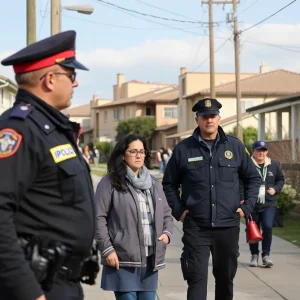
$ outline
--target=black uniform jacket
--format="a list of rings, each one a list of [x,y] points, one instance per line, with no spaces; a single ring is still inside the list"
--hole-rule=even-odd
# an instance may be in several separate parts
[[[265,202],[264,204],[258,203],[256,203],[254,211],[256,211],[260,212],[265,210],[266,208],[274,206],[275,207],[278,205],[277,200],[278,196],[280,193],[284,185],[285,181],[285,179],[280,167],[280,163],[278,161],[272,160],[268,157],[266,159],[265,166],[267,167],[266,180],[265,184],[266,186]],[[275,194],[273,195],[268,194],[267,191],[272,186],[275,190]],[[259,173],[261,173],[260,168],[260,166],[253,160],[257,168]]]
[[[25,234],[46,237],[63,243],[70,248],[74,255],[85,256],[90,250],[94,236],[95,218],[92,183],[88,167],[77,148],[76,141],[79,125],[70,121],[60,112],[33,95],[23,90],[19,90],[14,107],[5,112],[0,118],[0,245],[0,285],[13,291],[16,299],[35,299],[42,293],[39,285],[36,281],[28,263],[25,259],[17,237]]]
[[[219,136],[211,154],[209,149],[204,142],[199,140],[200,133],[199,128],[196,128],[192,136],[182,141],[175,147],[166,169],[163,180],[163,187],[169,204],[172,209],[173,215],[178,221],[184,210],[189,210],[189,215],[197,219],[199,225],[205,227],[229,227],[238,226],[240,221],[239,214],[235,212],[240,206],[246,215],[251,213],[257,199],[261,179],[250,157],[241,141],[234,137],[226,135],[220,126],[218,130]],[[244,188],[245,200],[244,204],[240,205],[240,198],[239,180],[243,180]],[[182,190],[180,195],[180,185]]]

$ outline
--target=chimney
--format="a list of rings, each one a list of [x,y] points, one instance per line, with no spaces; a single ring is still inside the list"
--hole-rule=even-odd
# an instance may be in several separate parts
[[[186,72],[186,67],[181,67],[180,70],[180,75],[184,75]]]
[[[93,95],[93,99],[94,103],[98,98],[97,95]]]
[[[269,72],[269,67],[263,63],[262,64],[260,67],[260,74],[263,74]]]
[[[117,85],[120,86],[125,82],[125,78],[124,74],[120,73],[118,73],[117,76]]]

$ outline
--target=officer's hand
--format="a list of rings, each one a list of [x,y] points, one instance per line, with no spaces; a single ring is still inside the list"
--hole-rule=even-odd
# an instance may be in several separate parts
[[[181,216],[180,219],[181,222],[183,223],[187,213],[189,213],[189,210],[185,210]]]
[[[165,243],[166,244],[170,243],[169,242],[169,238],[168,235],[164,234],[163,234],[157,239]]]
[[[239,213],[239,214],[241,218],[244,217],[245,217],[245,215],[242,209],[240,208],[238,208],[236,212]]]
[[[119,269],[119,262],[118,257],[116,253],[117,252],[113,252],[107,256],[106,259],[107,262],[109,266],[114,267],[117,269]]]
[[[275,189],[272,187],[270,187],[267,191],[268,194],[272,196],[276,193]]]
[[[35,300],[46,300],[45,296],[43,295],[38,298]]]

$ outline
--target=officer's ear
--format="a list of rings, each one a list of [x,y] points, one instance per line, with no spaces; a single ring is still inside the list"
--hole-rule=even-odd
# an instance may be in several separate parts
[[[54,84],[56,79],[55,76],[54,72],[49,72],[45,75],[44,84],[48,90],[52,91],[54,88]]]

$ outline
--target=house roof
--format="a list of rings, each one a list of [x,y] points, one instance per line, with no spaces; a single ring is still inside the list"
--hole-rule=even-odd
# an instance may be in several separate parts
[[[186,137],[191,136],[194,130],[194,128],[192,129],[178,133],[168,136],[166,137],[169,138],[182,138]],[[232,116],[227,118],[221,119],[220,125],[223,126],[224,126],[236,121],[236,115]],[[253,116],[246,113],[242,113],[241,118],[243,120],[248,118]]]
[[[167,125],[163,125],[158,127],[156,127],[155,131],[164,131],[174,128],[178,126],[178,125],[177,121],[176,123]]]
[[[2,75],[0,75],[0,79],[5,81],[9,83],[13,88],[18,89],[18,87],[16,83],[8,78]]]
[[[154,103],[171,103],[175,102],[178,98],[178,94],[179,94],[177,86],[169,86],[171,87],[166,87],[153,91],[123,99],[117,100],[111,102],[97,107],[98,108],[105,108],[125,105],[135,103],[139,104]]]
[[[77,106],[66,109],[62,111],[64,114],[69,116],[70,117],[90,117],[90,104],[85,104],[83,105]]]
[[[300,74],[282,69],[272,71],[256,75],[240,80],[240,87],[242,95],[256,96],[286,96],[284,95],[300,92]],[[235,81],[220,85],[215,88],[216,96],[236,96],[236,85]],[[210,93],[210,89],[205,89],[196,93],[189,95],[184,98],[187,98],[193,96],[206,96]]]
[[[267,110],[274,109],[279,106],[283,107],[285,106],[289,106],[293,104],[297,101],[300,101],[300,92],[296,93],[294,93],[294,94],[279,98],[275,100],[264,103],[250,108],[245,111],[248,113],[255,113],[261,110]]]

